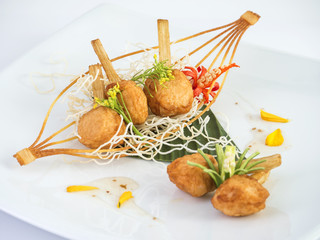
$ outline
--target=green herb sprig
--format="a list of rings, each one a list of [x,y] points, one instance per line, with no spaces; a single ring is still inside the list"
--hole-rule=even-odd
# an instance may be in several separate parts
[[[166,87],[164,83],[174,79],[174,77],[172,74],[172,67],[174,66],[167,66],[165,65],[166,61],[163,61],[159,62],[156,54],[155,53],[154,58],[155,62],[151,68],[144,71],[142,70],[137,73],[133,76],[131,80],[137,82],[137,83],[145,86],[149,94],[153,97],[149,90],[145,85],[145,80],[149,79],[153,80],[155,87],[155,91],[157,92],[156,82],[154,81],[159,81],[159,82],[162,87]]]
[[[249,149],[247,148],[241,155],[237,162],[235,159],[236,151],[236,146],[227,145],[224,151],[220,144],[216,144],[217,160],[218,165],[216,168],[204,152],[200,148],[198,151],[208,164],[209,168],[206,167],[200,164],[189,161],[186,163],[189,165],[198,167],[210,175],[210,176],[214,181],[217,188],[227,179],[234,175],[238,175],[247,174],[257,170],[264,170],[264,167],[254,167],[267,160],[261,160],[250,164],[250,161],[260,153],[258,152],[254,153],[245,159],[245,156]]]
[[[103,99],[95,98],[95,102],[94,109],[98,105],[104,106],[114,110],[123,117],[123,118],[127,124],[131,122],[132,122],[132,120],[129,112],[125,104],[122,93],[121,93],[119,84],[118,83],[112,88],[111,88],[107,91],[107,95],[108,95],[107,99]],[[132,128],[135,134],[140,135],[138,136],[143,136],[133,124]],[[120,102],[117,97],[117,93],[120,96],[122,104]]]

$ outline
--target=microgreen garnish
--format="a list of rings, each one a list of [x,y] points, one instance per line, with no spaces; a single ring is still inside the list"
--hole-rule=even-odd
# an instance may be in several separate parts
[[[162,87],[166,87],[164,83],[174,79],[174,77],[172,74],[172,67],[174,66],[167,66],[165,65],[166,61],[163,61],[159,62],[156,54],[155,53],[154,58],[155,62],[151,68],[144,71],[140,71],[133,76],[131,80],[136,82],[145,86],[145,83],[146,79],[152,79],[154,82],[155,88],[156,93],[157,91],[156,82],[155,82],[157,79]],[[151,96],[152,96],[148,88],[146,88],[150,95]]]
[[[227,179],[234,175],[238,175],[247,174],[257,170],[263,170],[263,167],[254,167],[267,160],[261,160],[250,164],[250,161],[260,153],[258,152],[254,153],[245,159],[245,156],[249,149],[247,148],[241,155],[237,162],[235,159],[236,151],[236,146],[226,145],[224,152],[221,144],[216,144],[217,160],[218,165],[216,168],[204,152],[200,148],[198,151],[208,164],[209,168],[206,167],[200,164],[188,161],[188,165],[193,166],[199,167],[201,169],[205,172],[209,174],[214,181],[217,188]]]
[[[122,116],[126,123],[128,123],[132,122],[132,120],[129,112],[125,104],[122,93],[121,93],[119,84],[117,83],[114,87],[109,89],[107,92],[108,98],[104,99],[95,98],[95,103],[94,108],[95,108],[99,105],[115,110],[116,112]],[[132,129],[137,135],[142,136],[142,134],[138,131],[134,125],[133,125]],[[119,94],[122,104],[120,102],[117,97],[117,94]]]

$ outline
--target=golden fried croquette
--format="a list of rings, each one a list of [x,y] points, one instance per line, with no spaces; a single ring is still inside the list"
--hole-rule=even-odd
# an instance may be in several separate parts
[[[147,99],[142,89],[136,85],[136,83],[132,81],[128,80],[123,80],[117,83],[119,83],[120,90],[122,94],[125,105],[131,117],[132,121],[134,125],[139,125],[144,123],[148,116],[148,108]],[[109,88],[114,87],[116,83],[112,83],[107,86],[105,94],[107,97],[107,92]],[[117,97],[120,102],[123,106],[121,97],[120,97],[118,93]]]
[[[78,126],[79,142],[88,147],[93,149],[97,148],[104,143],[110,140],[116,133],[119,127],[121,122],[121,118],[119,114],[115,111],[109,108],[102,106],[91,110],[83,115],[80,119]],[[125,130],[125,125],[123,122],[118,135],[124,134]],[[110,146],[104,146],[104,148],[108,148]]]
[[[175,78],[171,80],[164,83],[164,87],[160,85],[159,81],[156,80],[146,79],[144,91],[146,95],[148,100],[148,104],[151,110],[155,115],[162,116],[173,116],[189,112],[192,106],[193,98],[193,94],[192,85],[186,77],[180,70],[174,69],[172,72],[172,74]],[[153,97],[150,96],[148,89],[152,95]],[[156,83],[156,88],[154,87]]]
[[[217,189],[214,195],[211,200],[213,206],[225,214],[231,216],[245,216],[253,214],[265,208],[265,202],[269,195],[269,193],[258,181],[251,177],[246,175],[234,175],[221,184]]]
[[[186,192],[195,197],[199,197],[204,195],[209,192],[214,191],[216,187],[214,182],[212,178],[200,168],[188,165],[186,161],[189,161],[200,164],[208,168],[209,168],[208,164],[202,156],[197,152],[196,154],[188,155],[178,158],[168,165],[167,172],[171,181],[180,189],[185,192]],[[207,155],[214,165],[217,164],[215,159],[212,155]]]

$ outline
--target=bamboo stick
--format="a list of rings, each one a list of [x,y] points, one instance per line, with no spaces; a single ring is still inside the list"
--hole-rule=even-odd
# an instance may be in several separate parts
[[[239,30],[236,28],[231,31],[221,40],[201,59],[195,66],[196,67],[200,66],[202,62],[203,62],[217,49],[220,45],[226,41],[226,39],[230,38],[230,35],[232,39],[232,36]]]
[[[240,34],[247,29],[247,25],[245,28],[241,30],[241,32],[234,37],[228,47],[225,53],[221,62],[220,66],[224,65],[224,63],[227,57],[229,52],[235,41],[240,35]],[[214,62],[213,62],[209,65],[212,66],[213,66]],[[207,69],[211,69],[210,67]]]
[[[65,92],[69,89],[78,81],[79,77],[74,78],[72,81],[67,87],[63,89],[60,93],[51,104],[43,122],[42,126],[38,135],[36,139],[33,143],[29,148],[31,148],[35,146],[38,142],[40,139],[42,135],[48,120],[50,114],[55,104]],[[84,73],[87,74],[88,72]]]
[[[240,19],[244,19],[246,21],[251,25],[253,25],[259,20],[260,16],[257,14],[251,11],[246,11],[240,18]]]
[[[92,40],[91,43],[95,52],[99,59],[101,63],[110,82],[118,82],[121,80],[120,78],[113,67],[113,66],[100,40],[98,39],[94,39],[96,40]]]
[[[35,146],[34,147],[34,148],[38,148],[44,144],[48,142],[56,136],[76,123],[75,121],[74,121],[70,123],[59,130],[44,140],[40,143]]]
[[[187,56],[192,56],[192,55],[200,50],[212,42],[216,39],[218,38],[227,32],[233,29],[234,28],[235,28],[239,25],[232,25],[232,26],[215,36],[206,42],[195,49],[187,54],[187,55],[182,57],[181,59],[180,57],[180,61]]]
[[[101,80],[103,77],[101,66],[100,64],[96,64],[94,65],[90,65],[89,68],[89,74],[94,78],[96,78],[92,85],[93,96],[99,99],[104,99],[105,97],[105,96],[104,92],[105,88],[103,80]]]
[[[62,140],[49,143],[37,148],[37,150],[41,151],[43,149],[47,148],[47,147],[63,143],[78,139],[78,137],[74,136],[76,137],[72,137]]]
[[[168,20],[160,19],[157,20],[158,32],[159,52],[159,60],[162,61],[166,61],[166,65],[169,66],[171,65],[171,61],[170,42],[169,28],[169,24]]]
[[[24,148],[26,149],[23,149],[16,153],[14,156],[17,160],[21,166],[26,165],[32,162],[38,158],[32,153],[32,151],[28,148]]]
[[[208,68],[210,70],[211,70],[213,66],[225,48],[229,43],[231,41],[232,44],[233,44],[235,40],[241,33],[241,31],[246,27],[244,26],[239,25],[239,29],[237,28],[235,32],[230,36],[221,48],[217,55],[215,56],[214,60],[213,60]],[[232,45],[231,45],[229,49],[229,46],[227,49],[227,53],[228,53],[230,49]],[[222,65],[224,64],[220,64],[220,66]]]
[[[222,29],[228,27],[232,25],[236,26],[236,24],[241,20],[239,19],[229,24],[225,25],[215,28],[207,30],[191,35],[187,37],[182,38],[175,41],[170,42],[170,44],[175,44],[191,39],[202,35],[208,33]],[[111,59],[111,62],[119,60],[123,58],[127,57],[148,51],[153,49],[157,49],[160,47],[158,46],[154,46],[146,49],[139,50],[122,55]],[[185,57],[184,55],[183,59]]]

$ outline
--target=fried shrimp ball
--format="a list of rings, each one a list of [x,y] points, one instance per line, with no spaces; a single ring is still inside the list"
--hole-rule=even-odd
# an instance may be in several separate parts
[[[148,104],[151,110],[155,115],[162,116],[173,116],[189,112],[192,106],[193,98],[193,94],[192,85],[186,77],[181,71],[175,69],[171,72],[175,79],[173,79],[164,83],[164,87],[160,85],[159,81],[154,81],[151,79],[146,79],[144,91],[146,95],[148,100]],[[148,89],[152,95],[153,97],[150,96]]]
[[[122,94],[125,105],[131,117],[132,121],[134,125],[139,125],[144,123],[148,116],[148,109],[147,98],[142,89],[136,85],[136,83],[132,81],[128,80],[123,80],[119,82],[120,90]],[[115,86],[116,83],[112,83],[107,86],[105,94],[107,97],[107,92],[110,88]],[[122,104],[122,100],[118,93],[118,99],[121,104]]]
[[[213,206],[225,214],[231,216],[245,216],[253,214],[265,208],[265,202],[269,195],[269,192],[255,179],[249,176],[245,175],[234,175],[219,186],[211,200]]]
[[[188,165],[186,161],[189,161],[200,164],[208,168],[209,168],[208,164],[202,156],[198,153],[194,154],[188,155],[178,158],[168,165],[167,170],[168,175],[170,180],[180,189],[185,192],[186,192],[195,197],[199,197],[204,195],[209,192],[214,191],[216,188],[215,184],[212,178],[200,168]],[[217,164],[215,159],[212,155],[207,155],[214,165]]]
[[[99,107],[94,109],[93,109],[83,115],[80,119],[78,126],[79,142],[88,147],[93,149],[97,148],[101,145],[110,140],[116,133],[121,123],[121,118],[117,112],[109,108],[105,107]],[[125,130],[125,125],[123,122],[118,135],[124,134]],[[104,148],[108,148],[107,144]]]

